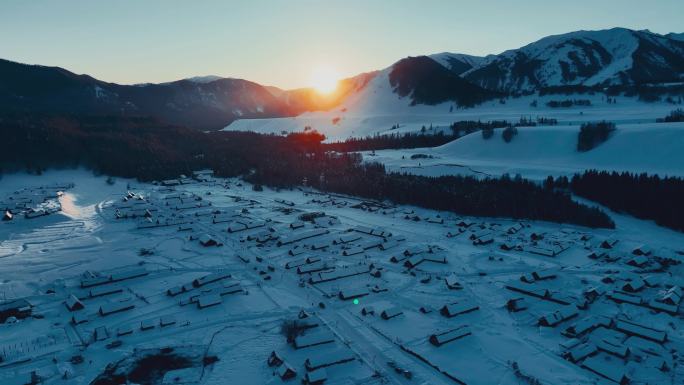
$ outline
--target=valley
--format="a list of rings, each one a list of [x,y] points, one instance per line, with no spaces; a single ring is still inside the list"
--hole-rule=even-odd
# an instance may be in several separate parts
[[[204,171],[174,187],[118,179],[111,185],[85,171],[50,171],[42,176],[5,175],[2,194],[52,183],[74,183],[61,197],[63,211],[32,219],[20,217],[1,223],[3,294],[24,302],[24,311],[0,324],[3,343],[1,376],[4,384],[23,384],[33,379],[56,384],[103,384],[113,364],[129,357],[162,357],[172,353],[187,364],[165,370],[153,383],[199,382],[213,385],[229,378],[241,384],[281,383],[281,378],[326,378],[329,384],[421,383],[452,384],[517,383],[521,376],[546,383],[590,384],[625,378],[635,382],[677,383],[682,377],[679,351],[683,348],[679,305],[683,235],[616,214],[617,230],[597,230],[574,226],[499,218],[475,218],[303,189],[255,192],[250,184],[234,179],[217,178]],[[283,329],[286,321],[298,325],[289,344]],[[28,233],[40,243],[22,241]],[[122,367],[114,373],[136,376]],[[19,244],[19,249],[3,248],[7,243]]]
[[[338,1],[188,2],[163,0],[96,2],[65,0],[58,2],[5,2],[0,13],[0,260],[0,385],[612,385],[682,385],[684,380],[684,37],[681,31],[682,2],[575,1],[571,2]]]

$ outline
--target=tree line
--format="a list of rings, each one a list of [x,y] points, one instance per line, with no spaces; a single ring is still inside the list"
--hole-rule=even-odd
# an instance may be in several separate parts
[[[591,101],[587,99],[568,99],[564,100],[551,100],[546,103],[547,106],[553,108],[566,108],[574,106],[591,106]]]
[[[599,122],[588,122],[581,124],[578,136],[577,151],[582,152],[588,151],[608,140],[612,132],[616,131],[616,126],[614,122],[601,121]]]
[[[405,149],[429,147],[435,147],[445,144],[458,138],[458,136],[440,131],[433,134],[419,133],[414,132],[399,134],[395,133],[382,135],[367,136],[363,138],[349,138],[342,141],[324,144],[324,148],[331,151],[346,152],[365,151],[389,149]]]
[[[662,118],[658,118],[657,117],[656,122],[660,123],[679,122],[684,122],[684,110],[680,108],[679,108],[670,112],[666,117]]]
[[[3,149],[0,153],[0,164],[5,171],[26,170],[37,173],[47,168],[85,166],[99,173],[148,181],[172,178],[203,168],[212,168],[218,176],[227,177],[241,176],[247,181],[276,188],[291,188],[305,184],[321,190],[442,210],[450,211],[464,215],[516,218],[570,223],[592,227],[614,227],[613,223],[605,213],[574,201],[566,194],[517,177],[488,178],[484,179],[458,176],[429,177],[387,172],[381,164],[364,162],[359,153],[332,151],[322,143],[325,137],[313,130],[284,136],[258,134],[249,132],[216,132],[204,133],[182,127],[170,126],[147,118],[89,117],[14,116],[0,118],[0,132],[4,137]]]
[[[451,132],[437,131],[430,124],[429,129],[423,126],[420,132],[395,133],[387,134],[378,134],[361,138],[353,137],[340,141],[323,144],[325,150],[345,152],[381,150],[388,149],[407,149],[439,146],[480,130],[485,138],[492,137],[494,128],[505,128],[501,136],[509,143],[517,133],[516,127],[543,125],[557,125],[557,119],[538,117],[534,120],[530,117],[523,116],[516,122],[510,122],[506,120],[483,121],[465,120],[453,122],[449,127]],[[393,125],[391,129],[396,129],[399,125]]]
[[[677,177],[661,177],[657,175],[639,174],[624,172],[620,173],[594,170],[590,170],[580,174],[574,175],[570,180],[559,178],[553,181],[555,186],[561,188],[568,188],[577,195],[599,203],[615,211],[632,215],[641,219],[654,220],[657,224],[680,231],[684,231],[684,179]]]
[[[651,84],[627,84],[623,85],[612,85],[608,86],[600,85],[591,86],[573,85],[543,87],[539,89],[539,96],[556,95],[589,94],[589,95],[604,94],[607,98],[608,103],[616,104],[615,96],[638,97],[640,101],[651,102],[655,102],[664,100],[673,104],[682,104],[682,96],[684,93],[684,85],[680,84],[657,85]]]

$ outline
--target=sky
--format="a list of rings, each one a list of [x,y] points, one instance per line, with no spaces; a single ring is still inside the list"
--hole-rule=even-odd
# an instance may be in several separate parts
[[[102,80],[126,84],[171,81],[194,76],[214,75],[246,79],[287,89],[309,86],[321,72],[343,77],[387,67],[403,57],[447,51],[479,55],[497,53],[524,45],[549,35],[584,29],[601,29],[619,26],[635,29],[648,29],[656,33],[684,32],[684,0],[492,0],[488,1],[470,0],[208,0],[188,1],[166,0],[0,0],[0,58],[26,63],[59,66],[77,73],[86,73]]]

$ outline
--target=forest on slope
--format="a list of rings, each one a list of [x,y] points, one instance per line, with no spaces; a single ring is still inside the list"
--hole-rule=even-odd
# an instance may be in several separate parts
[[[0,155],[0,164],[5,172],[21,170],[38,173],[48,168],[85,166],[99,173],[150,181],[176,177],[201,168],[212,168],[219,176],[230,177],[241,176],[250,182],[280,188],[293,188],[307,181],[310,186],[321,190],[377,199],[476,216],[507,217],[570,223],[592,227],[614,227],[614,223],[602,211],[575,202],[564,192],[543,187],[521,178],[426,177],[386,172],[381,164],[364,162],[360,154],[327,151],[322,143],[324,136],[314,131],[283,136],[267,135],[245,132],[219,132],[201,133],[192,129],[164,124],[149,118],[13,115],[0,118],[0,133],[5,139],[4,148]]]

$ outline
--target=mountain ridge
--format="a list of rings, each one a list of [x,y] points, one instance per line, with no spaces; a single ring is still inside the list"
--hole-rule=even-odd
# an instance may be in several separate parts
[[[451,102],[457,107],[466,107],[502,96],[534,93],[550,88],[628,86],[667,83],[684,83],[684,34],[672,33],[665,35],[621,28],[591,31],[577,31],[545,37],[522,47],[486,56],[478,56],[448,52],[404,58],[385,68],[340,80],[337,92],[325,96],[310,88],[285,90],[247,80],[214,76],[200,76],[168,82],[124,85],[103,81],[88,75],[76,74],[59,67],[25,64],[0,59],[0,112],[93,114],[98,115],[149,116],[175,124],[185,125],[203,130],[219,129],[238,119],[256,119],[297,116],[306,112],[327,111],[365,102],[370,94],[379,104],[413,107]]]
[[[120,85],[99,80],[87,75],[78,75],[62,68],[18,63],[0,58],[0,113],[55,113],[136,116],[150,116],[176,124],[180,124],[202,129],[218,128],[237,118],[254,117],[276,117],[296,114],[287,108],[262,86],[248,80],[223,78],[201,83],[185,79],[164,83],[154,84]]]
[[[519,48],[505,51],[500,54],[491,56],[480,65],[462,74],[464,78],[487,89],[511,93],[522,93],[536,91],[543,87],[628,85],[658,82],[681,81],[684,73],[684,42],[647,31],[637,31],[624,28],[614,28],[604,30],[590,31],[584,30],[548,36]]]

